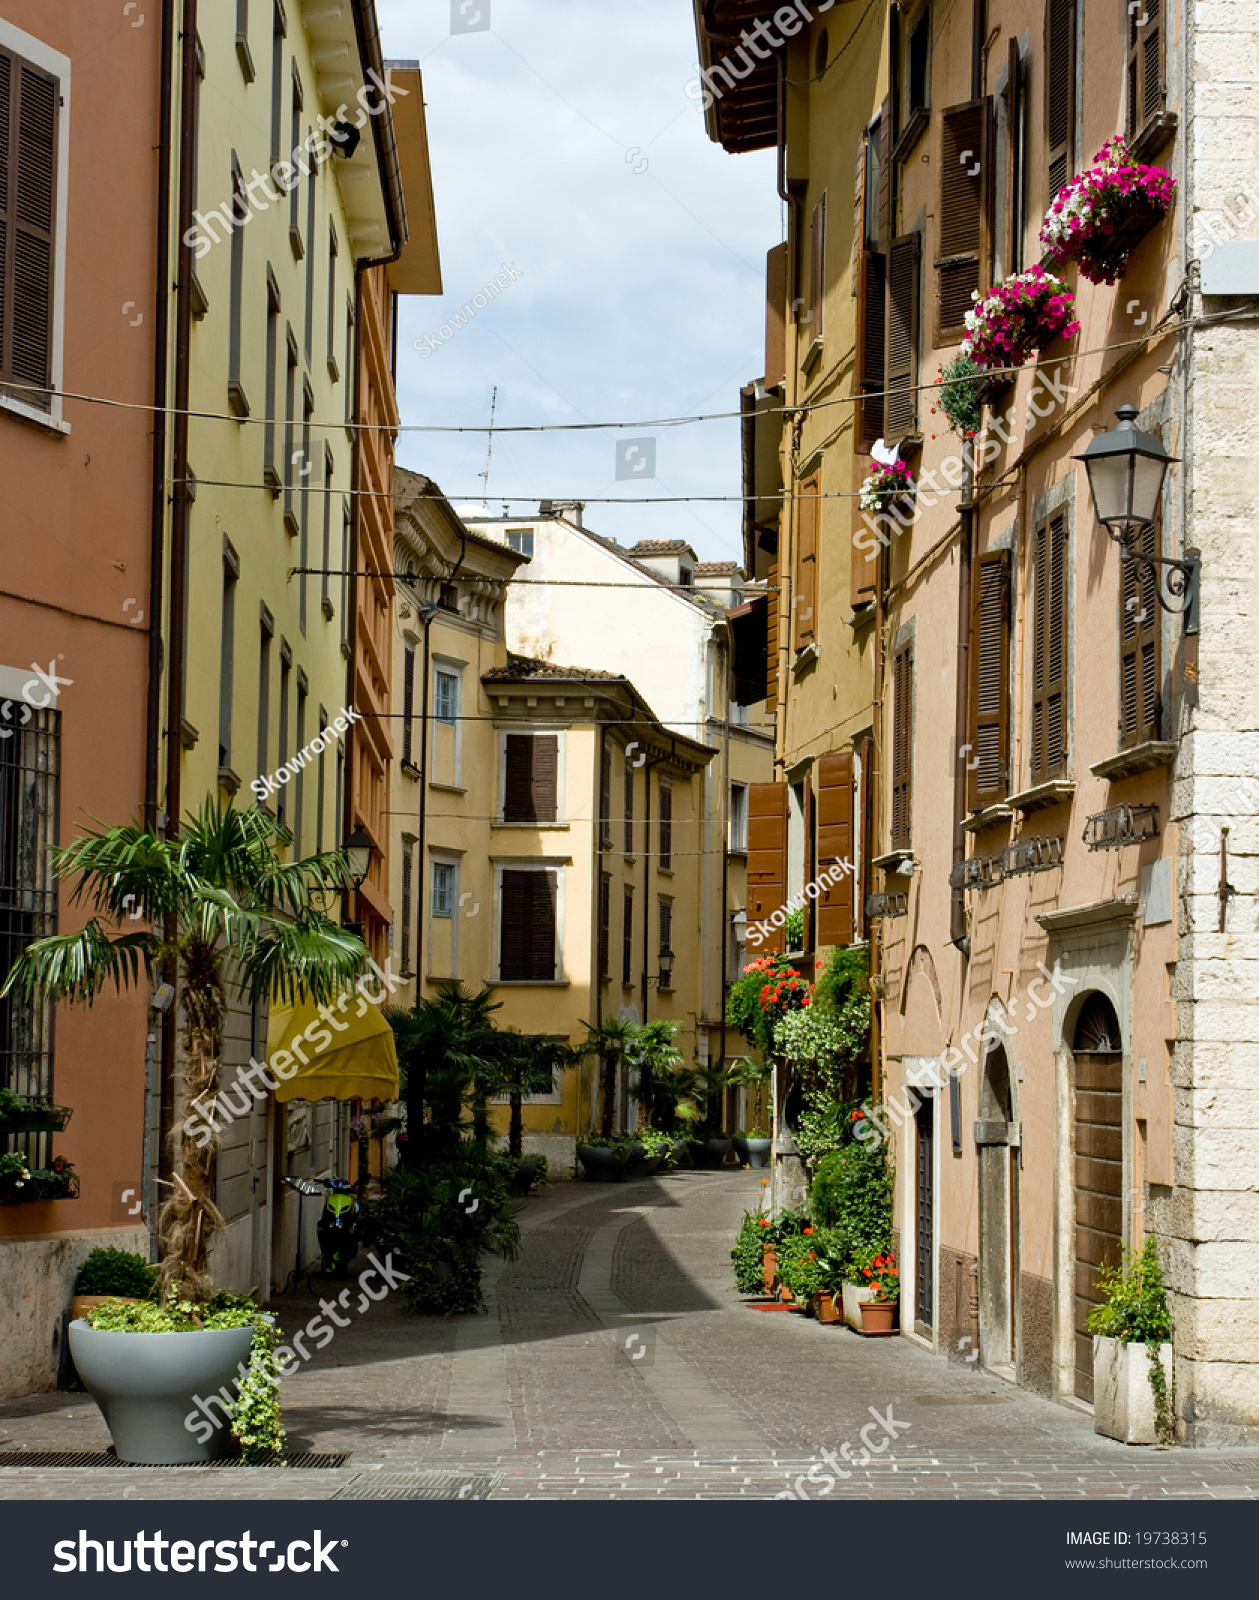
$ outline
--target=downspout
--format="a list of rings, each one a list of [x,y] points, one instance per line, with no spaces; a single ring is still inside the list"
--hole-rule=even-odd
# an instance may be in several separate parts
[[[644,770],[645,796],[644,811],[644,895],[643,918],[644,925],[643,956],[644,963],[641,979],[642,1022],[646,1023],[648,1019],[648,1006],[651,926],[650,902],[651,896],[651,773],[665,759],[661,757],[646,763]]]
[[[427,873],[426,864],[426,830],[427,808],[430,669],[430,633],[434,612],[430,610],[424,618],[422,703],[421,708],[420,789],[417,849],[419,863],[418,908],[416,942],[416,1004],[424,1000],[424,939]]]
[[[166,787],[165,800],[167,838],[178,829],[181,804],[182,725],[185,682],[187,549],[189,512],[188,457],[192,272],[194,255],[187,239],[193,228],[195,156],[195,107],[197,88],[197,0],[183,0],[182,30],[179,185],[179,269],[177,285],[172,480],[171,565],[169,579],[169,613],[170,653],[167,665]],[[159,1126],[159,1173],[165,1177],[172,1169],[171,1140],[174,1122],[176,1087],[176,1023],[178,994],[165,1013],[162,1032]],[[179,965],[173,956],[164,964],[163,981],[177,990]],[[172,945],[177,931],[173,916],[166,918],[164,933]]]
[[[872,731],[873,772],[868,776],[872,835],[876,843],[881,839],[881,816],[884,779],[883,741],[883,708],[886,643],[885,635],[886,619],[885,593],[888,553],[886,546],[880,550],[876,568],[874,654],[875,679],[872,712]],[[881,1098],[883,1078],[882,1063],[882,954],[881,925],[878,919],[871,919],[869,925],[871,984],[870,1056],[872,1076],[871,1099],[876,1105]]]
[[[963,760],[968,738],[970,709],[972,590],[976,511],[973,456],[964,450],[966,472],[963,503],[959,506],[961,526],[959,545],[959,588],[956,667],[953,808],[953,867],[958,869],[966,858],[967,837],[963,827],[967,816],[969,763]],[[950,913],[950,940],[966,960],[970,950],[964,887],[951,888]]]

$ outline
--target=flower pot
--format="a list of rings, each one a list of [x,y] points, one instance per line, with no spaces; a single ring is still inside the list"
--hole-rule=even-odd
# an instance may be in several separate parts
[[[14,1205],[66,1199],[77,1199],[79,1195],[79,1179],[77,1173],[58,1179],[30,1178],[21,1182],[7,1179],[0,1182],[0,1205]]]
[[[897,1302],[866,1300],[860,1303],[861,1332],[866,1335],[889,1335],[896,1332],[895,1325]]]
[[[746,1141],[747,1155],[747,1162],[749,1167],[759,1169],[765,1168],[768,1164],[768,1158],[772,1145],[772,1140],[768,1138],[750,1138]]]
[[[860,1306],[871,1299],[872,1291],[867,1287],[845,1282],[842,1286],[842,1315],[845,1323],[857,1331],[861,1331],[862,1324]]]
[[[732,1141],[736,1157],[741,1167],[749,1164],[748,1140],[740,1136],[735,1136]]]
[[[819,1322],[825,1324],[835,1324],[841,1321],[841,1310],[836,1304],[835,1295],[830,1291],[821,1291],[814,1296],[814,1313]]]
[[[512,1194],[521,1197],[527,1195],[538,1177],[542,1169],[541,1157],[525,1155],[519,1159],[511,1183]]]
[[[70,1304],[70,1314],[72,1321],[77,1321],[86,1317],[89,1311],[109,1301],[124,1304],[141,1304],[145,1302],[137,1298],[117,1295],[99,1294],[74,1294]]]
[[[1094,1431],[1127,1444],[1159,1444],[1154,1390],[1150,1382],[1150,1346],[1143,1343],[1123,1343],[1113,1338],[1093,1336]],[[1158,1346],[1158,1354],[1170,1393],[1173,1376],[1173,1348],[1170,1342]]]
[[[784,1304],[791,1305],[797,1304],[796,1298],[794,1292],[785,1284],[781,1284],[779,1291],[779,1297]]]
[[[577,1151],[588,1181],[597,1182],[611,1182],[622,1176],[629,1160],[629,1151],[624,1147],[579,1145]]]
[[[672,1158],[676,1167],[688,1169],[693,1168],[694,1162],[690,1142],[685,1137],[675,1141],[673,1147]]]
[[[776,1249],[771,1247],[764,1247],[762,1257],[762,1272],[763,1284],[766,1292],[770,1292],[774,1289],[777,1273],[777,1258]]]
[[[105,1332],[78,1320],[69,1326],[70,1351],[80,1378],[102,1412],[120,1460],[137,1465],[191,1464],[233,1454],[234,1444],[229,1422],[223,1419],[222,1389],[233,1399],[240,1366],[249,1364],[253,1327],[178,1333]],[[189,1415],[199,1423],[196,1433],[184,1425]],[[220,1422],[203,1441],[201,1437],[212,1422]]]
[[[723,1136],[714,1136],[704,1140],[701,1148],[703,1164],[708,1170],[719,1170],[723,1165],[726,1157],[733,1152],[733,1144],[731,1139]]]

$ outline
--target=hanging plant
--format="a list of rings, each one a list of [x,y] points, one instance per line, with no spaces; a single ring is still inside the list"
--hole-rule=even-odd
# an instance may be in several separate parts
[[[1039,237],[1050,261],[1077,260],[1081,274],[1091,282],[1113,284],[1124,274],[1129,256],[1143,237],[1168,213],[1177,185],[1164,169],[1133,162],[1122,137],[1115,136],[1096,153],[1093,165],[1062,188],[1047,212]]]
[[[961,354],[938,368],[937,404],[932,407],[932,413],[943,412],[950,429],[966,440],[976,438],[981,425],[985,385],[978,363],[969,354]]]
[[[1007,279],[984,294],[974,293],[975,306],[965,317],[968,335],[960,351],[982,369],[1023,366],[1027,359],[1060,335],[1069,338],[1079,331],[1080,325],[1074,316],[1074,297],[1065,284],[1038,264]]]
[[[898,460],[888,464],[874,462],[861,487],[860,504],[864,511],[875,513],[885,510],[898,499],[912,495],[916,487],[910,467],[906,462]]]

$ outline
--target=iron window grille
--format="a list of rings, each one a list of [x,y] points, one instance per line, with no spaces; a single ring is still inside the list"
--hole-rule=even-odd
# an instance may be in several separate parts
[[[871,894],[866,901],[865,912],[868,920],[885,920],[906,916],[908,912],[908,894],[902,893]]]
[[[971,857],[954,867],[949,876],[950,888],[976,891],[986,891],[999,885],[1003,880],[1002,855],[982,857]]]
[[[1031,836],[1019,840],[1004,851],[1001,857],[1001,871],[1005,878],[1053,870],[1062,864],[1065,839],[1061,836]]]
[[[1117,849],[1129,844],[1157,838],[1159,834],[1157,805],[1121,805],[1091,816],[1087,820],[1082,838],[1090,851]]]

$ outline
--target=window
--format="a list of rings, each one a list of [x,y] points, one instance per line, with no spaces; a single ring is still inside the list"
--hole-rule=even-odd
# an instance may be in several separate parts
[[[599,969],[600,979],[606,983],[610,978],[611,894],[611,877],[605,874],[600,878],[599,923]]]
[[[402,765],[414,768],[413,732],[415,677],[415,647],[409,643],[405,646],[404,657],[402,726]]]
[[[666,959],[673,954],[672,935],[672,899],[660,898],[658,902],[659,956]],[[672,989],[672,975],[667,985],[663,980],[663,967],[660,988],[667,991]]]
[[[1166,104],[1165,75],[1165,29],[1161,0],[1144,0],[1143,5],[1128,9],[1127,83],[1126,131],[1129,143],[1136,141],[1160,119]],[[1152,149],[1133,158],[1143,161]]]
[[[413,895],[413,844],[404,841],[401,860],[400,955],[402,973],[411,972]]]
[[[994,228],[997,232],[994,273],[998,280],[1024,270],[1024,243],[1027,220],[1027,157],[1028,139],[1025,73],[1017,37],[1009,40],[1006,83],[1000,97],[999,137],[1004,138],[1004,149],[999,146],[995,172],[1000,194],[993,208]]]
[[[809,334],[811,340],[821,338],[824,332],[825,279],[826,257],[826,195],[822,194],[814,208],[811,224],[811,260]]]
[[[731,784],[730,790],[729,835],[729,850],[735,853],[745,853],[747,849],[747,787],[742,784]]]
[[[633,829],[634,807],[634,766],[627,749],[625,753],[624,782],[624,855],[632,856],[634,846]]]
[[[972,673],[970,746],[966,761],[968,776],[968,805],[973,812],[998,803],[1008,792],[1009,738],[1010,734],[1009,695],[1010,629],[1009,584],[1010,558],[1005,550],[985,552],[978,560],[970,644]]]
[[[220,769],[230,769],[232,740],[232,704],[234,677],[234,644],[236,592],[240,569],[239,559],[229,540],[224,536],[223,581],[220,650],[219,763]]]
[[[294,846],[295,857],[300,858],[303,854],[304,794],[305,770],[304,764],[298,768],[293,780],[294,798],[293,820]],[[297,671],[297,687],[295,753],[299,754],[305,749],[308,694],[308,682],[305,672],[299,667]]]
[[[530,528],[507,530],[507,541],[510,548],[530,560],[534,557],[534,531]]]
[[[1064,773],[1067,754],[1067,709],[1068,523],[1065,509],[1036,527],[1033,543],[1032,723],[1030,733],[1031,783],[1046,782]]]
[[[294,450],[296,438],[296,415],[299,356],[291,325],[286,324],[287,367],[285,401],[285,424],[283,474],[284,496],[284,520],[290,535],[299,531],[293,502],[294,474]]]
[[[792,601],[794,616],[794,649],[798,652],[816,641],[817,568],[817,551],[821,501],[821,475],[818,469],[801,484],[797,504],[797,517],[794,586]]]
[[[1076,0],[1045,0],[1045,113],[1047,172],[1047,206],[1073,175],[1075,166],[1076,72]]]
[[[325,780],[325,768],[324,753],[322,748],[317,757],[316,841],[315,845],[316,853],[322,853],[324,846]],[[321,705],[319,715],[319,732],[322,742],[325,738],[328,725],[326,710]]]
[[[434,717],[437,722],[454,726],[458,718],[459,678],[456,674],[437,668],[434,679]]]
[[[244,281],[244,250],[245,226],[237,225],[232,228],[230,238],[230,278],[228,352],[228,399],[233,413],[241,417],[248,416],[250,410],[241,381]],[[237,156],[233,151],[231,159],[231,214],[237,222],[251,215],[249,201]]]
[[[266,777],[271,771],[269,763],[269,727],[271,648],[275,625],[265,604],[262,608],[259,670],[259,687],[257,733],[257,770],[260,777]]]
[[[916,431],[918,411],[917,384],[918,380],[920,237],[912,232],[894,241],[890,247],[887,278],[885,381],[885,428],[888,441],[897,440]]]
[[[904,114],[906,122],[928,109],[929,71],[929,59],[931,28],[930,6],[926,6],[913,27],[909,37],[906,66]]]
[[[0,969],[7,973],[21,951],[32,942],[57,932],[57,893],[48,846],[59,842],[58,805],[60,712],[50,709],[31,712],[26,723],[10,727],[11,736],[0,741]],[[16,990],[0,1001],[0,1086],[25,1094],[51,1096],[53,1087],[53,1008],[48,1002],[27,1000]],[[51,1156],[49,1135],[27,1135],[25,1150],[30,1166],[46,1166]]]
[[[855,869],[857,853],[854,841],[854,758],[852,749],[820,756],[815,767],[813,808],[816,826],[816,875],[820,877],[846,861]],[[812,946],[849,946],[853,941],[855,901],[855,874],[851,869],[822,889],[813,906],[810,924]]]
[[[353,295],[347,294],[347,311],[345,333],[345,371],[346,375],[345,396],[345,415],[347,423],[353,422],[354,388],[354,344],[356,317]]]
[[[307,156],[311,169],[307,184],[307,221],[306,238],[309,244],[306,256],[306,291],[303,347],[308,368],[312,360],[314,320],[316,264],[318,253],[315,247],[315,239],[318,163],[312,155]]]
[[[297,579],[299,587],[299,623],[301,634],[305,636],[307,629],[307,600],[309,581],[309,541],[310,477],[313,471],[313,462],[311,456],[311,419],[314,408],[313,394],[309,383],[303,382],[303,420],[301,462],[300,471],[302,479],[299,532],[299,565],[302,570]]]
[[[552,982],[556,976],[558,874],[555,870],[504,869],[501,875],[500,946],[500,981]]]
[[[667,871],[672,870],[672,823],[673,811],[671,786],[661,779],[659,786],[659,811],[658,834],[659,870]]]
[[[271,263],[267,263],[266,394],[266,421],[264,427],[264,480],[273,491],[279,488],[282,481],[276,462],[276,412],[278,397],[278,355],[281,296]]]
[[[288,159],[291,164],[297,165],[296,158],[302,144],[301,115],[304,99],[300,77],[294,62],[292,73],[290,108],[290,138],[291,148]],[[293,186],[290,192],[290,239],[295,257],[300,260],[305,252],[300,230],[300,202],[298,174],[294,172],[292,179]]]
[[[910,643],[895,655],[893,668],[891,847],[893,849],[910,849],[912,836],[914,652]]]
[[[274,0],[271,95],[271,165],[273,169],[282,158],[282,121],[283,113],[284,53],[283,41],[287,31],[284,11],[281,0]]]
[[[1131,562],[1121,563],[1120,668],[1120,748],[1161,739],[1161,641],[1160,610],[1155,579]],[[1144,529],[1135,546],[1142,553],[1153,558],[1161,555],[1161,524],[1157,522]]]
[[[235,42],[238,59],[246,83],[253,83],[256,74],[248,41],[249,21],[249,0],[236,0],[236,29]]]
[[[965,316],[973,309],[973,295],[989,287],[991,251],[991,162],[992,101],[982,98],[943,112],[939,192],[939,258],[936,262],[937,290],[935,345],[955,344],[966,336]]]
[[[599,796],[599,827],[601,848],[612,849],[611,793],[612,789],[612,750],[605,733],[601,741],[601,762]]]
[[[339,247],[335,224],[330,221],[328,265],[327,318],[327,347],[326,356],[329,373],[333,383],[337,382],[340,376],[336,350],[337,334],[336,317],[337,297],[336,266],[339,253]]]
[[[633,890],[625,889],[623,893],[622,962],[622,984],[627,987],[632,986],[633,958]]]
[[[281,635],[280,648],[280,669],[277,770],[286,766],[289,753],[289,691],[292,663],[291,647]],[[277,794],[277,819],[283,825],[287,822],[287,785],[281,784]]]
[[[558,760],[559,740],[557,735],[526,735],[508,734],[504,737],[502,818],[504,822],[553,823],[558,822]]]
[[[59,115],[61,79],[12,51],[0,50],[0,390],[18,403],[47,413],[53,409],[54,359],[58,249],[55,235],[57,208],[62,193]]]
[[[884,380],[886,313],[886,257],[880,251],[879,207],[883,118],[878,118],[866,132],[859,148],[855,199],[854,291],[857,303],[856,356],[857,362],[856,391],[864,396],[858,409],[858,444],[866,450],[884,434]]]
[[[325,446],[324,465],[324,486],[322,514],[321,609],[324,618],[330,620],[334,613],[329,590],[329,572],[331,560],[331,547],[332,491],[335,466],[331,450]]]
[[[453,918],[455,903],[455,877],[456,869],[453,863],[434,862],[432,868],[432,913],[434,917]]]
[[[351,539],[351,520],[352,516],[351,503],[348,498],[343,500],[343,507],[340,564],[341,587],[340,591],[342,624],[341,629],[341,643],[342,653],[348,658],[350,650],[349,637],[349,621],[348,594]]]

